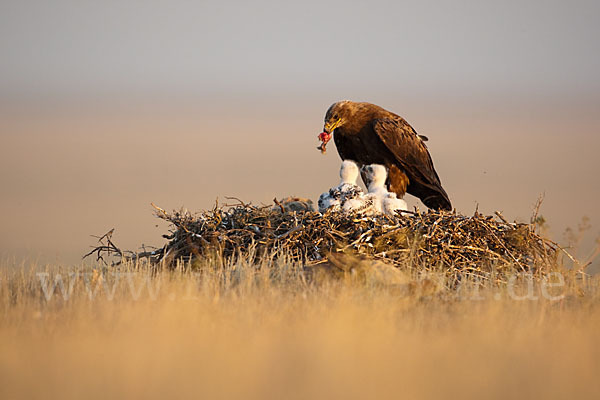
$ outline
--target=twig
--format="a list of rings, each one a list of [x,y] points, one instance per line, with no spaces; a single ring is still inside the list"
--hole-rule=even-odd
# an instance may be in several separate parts
[[[278,198],[274,198],[273,200],[276,205],[279,206],[282,213],[285,213],[285,209],[283,205],[276,199]]]

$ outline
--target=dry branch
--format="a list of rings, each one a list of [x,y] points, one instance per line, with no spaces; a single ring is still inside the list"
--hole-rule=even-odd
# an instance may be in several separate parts
[[[559,246],[538,235],[530,224],[510,223],[497,211],[496,218],[475,212],[471,217],[452,212],[427,211],[423,213],[411,212],[404,215],[367,217],[334,212],[319,213],[310,211],[290,212],[277,199],[274,206],[256,206],[237,200],[238,204],[221,207],[195,214],[182,211],[167,212],[154,204],[156,216],[171,223],[170,233],[163,236],[170,240],[164,247],[151,252],[137,253],[119,251],[108,236],[103,238],[102,245],[89,252],[102,259],[107,255],[136,261],[144,258],[152,264],[175,265],[177,260],[191,261],[195,258],[217,254],[225,258],[251,254],[257,257],[283,254],[308,266],[326,261],[331,253],[350,252],[386,261],[399,266],[404,265],[421,268],[441,268],[455,275],[477,271],[508,270],[515,272],[538,272],[556,264]]]

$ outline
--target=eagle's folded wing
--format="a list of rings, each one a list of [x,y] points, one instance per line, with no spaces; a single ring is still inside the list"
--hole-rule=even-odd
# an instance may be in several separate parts
[[[386,147],[394,156],[398,165],[407,176],[409,180],[409,193],[417,195],[429,207],[451,209],[451,204],[447,194],[442,187],[440,181],[425,143],[408,123],[402,119],[389,119],[376,119],[372,121],[373,130]]]

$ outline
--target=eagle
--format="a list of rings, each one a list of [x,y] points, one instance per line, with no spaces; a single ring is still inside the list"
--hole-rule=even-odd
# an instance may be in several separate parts
[[[452,205],[436,171],[426,145],[427,137],[419,135],[402,117],[374,104],[363,102],[354,102],[346,100],[337,102],[330,106],[325,115],[323,132],[318,136],[322,143],[318,148],[324,153],[328,141],[333,137],[336,148],[342,160],[353,160],[361,166],[372,164],[383,164],[389,172],[385,187],[402,199],[406,192],[419,198],[427,207],[438,210],[452,210]],[[364,173],[361,178],[367,183]]]

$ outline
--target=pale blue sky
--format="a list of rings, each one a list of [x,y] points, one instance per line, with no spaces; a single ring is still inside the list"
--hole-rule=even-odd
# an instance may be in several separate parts
[[[514,91],[542,94],[560,92],[595,93],[600,89],[599,1],[479,1],[473,0],[428,2],[378,1],[228,1],[147,0],[143,1],[20,0],[0,3],[0,91],[4,97],[21,96],[83,94],[87,95],[164,93],[202,95],[207,93],[290,92],[323,93],[351,86],[357,89],[432,93],[449,91],[499,93]]]

